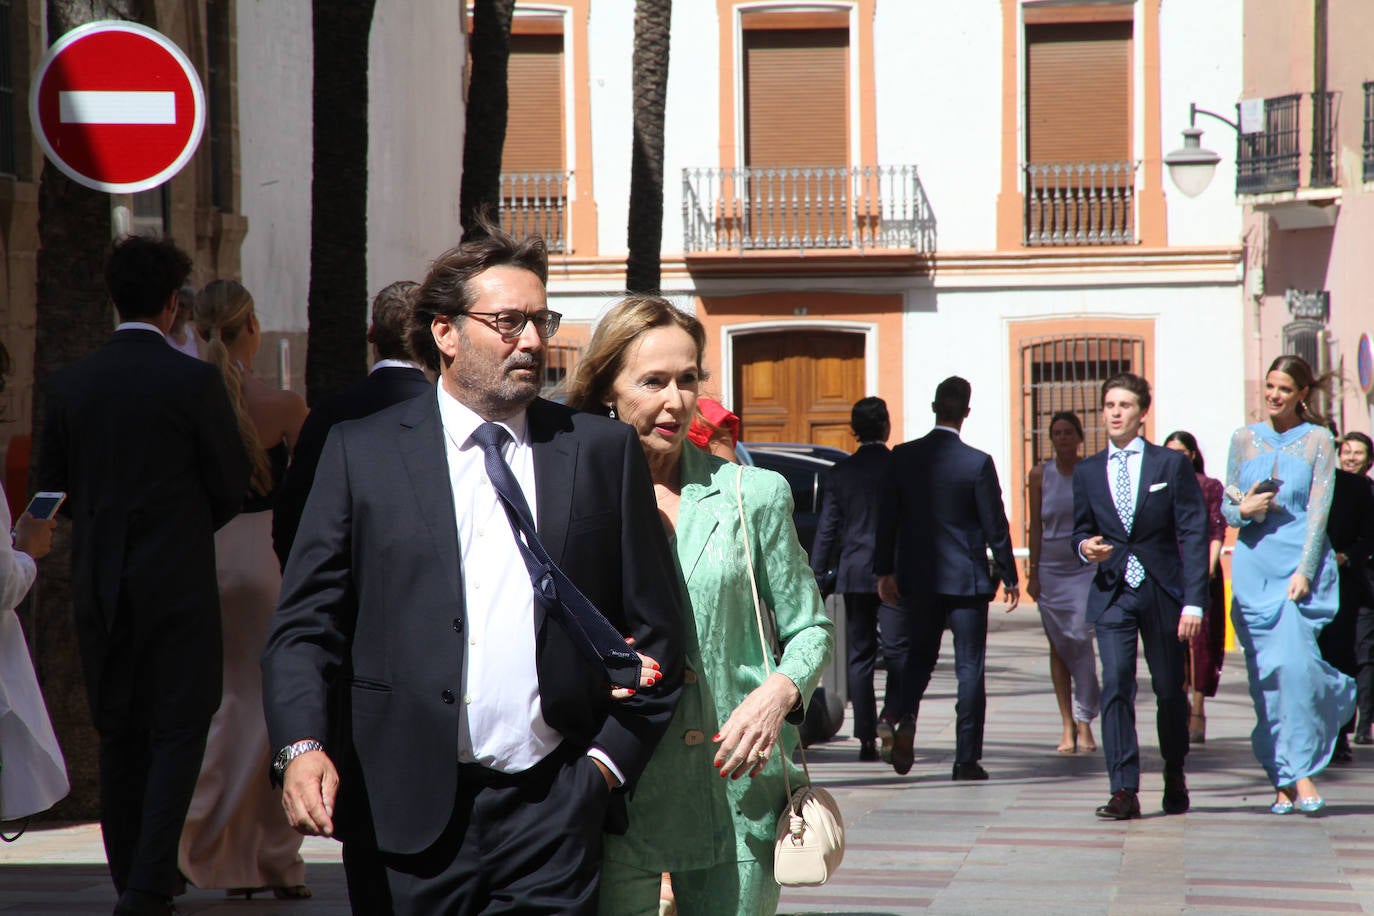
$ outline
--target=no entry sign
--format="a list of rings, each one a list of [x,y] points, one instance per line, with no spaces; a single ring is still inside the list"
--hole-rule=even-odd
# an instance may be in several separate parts
[[[47,52],[33,79],[29,100],[30,118],[45,154],[64,174],[87,187],[110,193],[132,193],[156,187],[176,175],[193,155],[204,131],[205,98],[198,76],[186,55],[164,35],[142,25],[119,21],[102,21],[81,26],[63,35]]]

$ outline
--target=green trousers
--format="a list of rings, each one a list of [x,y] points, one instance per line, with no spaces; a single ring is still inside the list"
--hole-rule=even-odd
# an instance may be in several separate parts
[[[771,869],[756,861],[727,862],[708,868],[672,873],[672,884],[678,913],[682,916],[728,916],[731,912],[741,916],[771,916],[777,911],[780,889],[772,877]],[[661,874],[606,860],[601,875],[599,916],[655,916],[658,912]]]

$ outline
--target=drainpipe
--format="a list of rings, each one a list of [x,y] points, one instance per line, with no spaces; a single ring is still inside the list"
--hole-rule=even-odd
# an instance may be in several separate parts
[[[1328,131],[1327,92],[1327,42],[1328,0],[1314,0],[1313,53],[1313,130],[1311,141],[1311,173],[1309,187],[1320,187],[1331,185],[1333,167],[1334,149],[1328,151],[1326,139]]]

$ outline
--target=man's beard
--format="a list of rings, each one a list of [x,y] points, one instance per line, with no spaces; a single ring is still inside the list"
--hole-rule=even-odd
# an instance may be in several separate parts
[[[453,368],[454,380],[466,397],[465,403],[480,415],[489,418],[504,418],[521,410],[539,396],[543,375],[544,361],[542,353],[517,352],[510,355],[494,373],[483,367],[477,367],[462,359],[456,361]],[[528,381],[513,378],[511,373],[518,370],[531,370],[535,377]]]

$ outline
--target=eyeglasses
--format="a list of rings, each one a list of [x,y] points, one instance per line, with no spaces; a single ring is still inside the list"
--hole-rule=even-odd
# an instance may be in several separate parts
[[[533,313],[510,309],[487,313],[465,312],[466,316],[480,319],[485,318],[492,320],[481,322],[495,330],[505,339],[520,337],[528,323],[533,322],[539,336],[543,339],[548,339],[556,334],[560,326],[562,314],[548,309]]]

